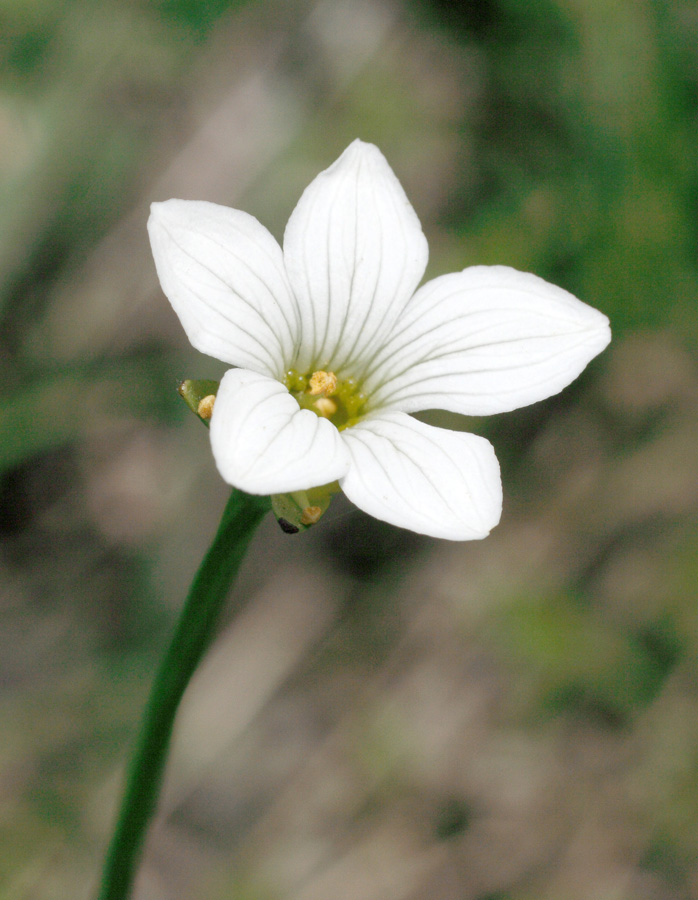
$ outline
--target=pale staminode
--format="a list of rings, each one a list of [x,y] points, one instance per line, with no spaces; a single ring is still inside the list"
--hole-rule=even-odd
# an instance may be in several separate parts
[[[211,394],[206,396],[199,402],[197,410],[198,414],[202,418],[207,420],[212,417],[216,396]]]
[[[472,416],[504,412],[541,400],[564,389],[611,340],[606,316],[536,276],[503,266],[474,266],[418,286],[427,263],[427,245],[415,212],[385,158],[375,146],[357,140],[306,188],[287,225],[282,248],[258,221],[244,212],[201,201],[171,200],[153,205],[148,227],[160,282],[194,347],[235,367],[223,376],[211,417],[211,445],[220,474],[228,483],[252,494],[288,494],[337,482],[356,506],[385,521],[426,534],[456,540],[483,538],[499,521],[502,503],[499,469],[492,446],[480,436],[428,426],[409,415],[420,410],[441,409]]]

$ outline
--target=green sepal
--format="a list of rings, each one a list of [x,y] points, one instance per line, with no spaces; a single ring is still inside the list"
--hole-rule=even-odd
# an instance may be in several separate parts
[[[188,380],[181,381],[178,387],[178,393],[203,424],[208,428],[211,421],[202,417],[198,414],[198,408],[201,400],[208,396],[212,395],[216,396],[219,388],[220,382],[213,380]]]
[[[340,490],[338,483],[334,483],[302,491],[285,494],[276,494],[271,496],[272,511],[284,533],[294,534],[306,531],[316,523],[307,524],[302,521],[304,510],[309,507],[317,507],[321,510],[320,517],[325,513],[330,504],[332,495]]]

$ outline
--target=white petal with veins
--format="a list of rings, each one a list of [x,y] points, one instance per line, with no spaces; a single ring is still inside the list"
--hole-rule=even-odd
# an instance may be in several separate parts
[[[487,440],[479,436],[432,427],[399,412],[385,412],[369,418],[343,433],[352,458],[351,468],[340,484],[347,497],[357,506],[377,518],[416,532],[453,540],[470,540],[484,538],[499,521],[502,507],[502,493],[499,467],[493,448]]]
[[[171,200],[153,204],[148,226],[154,258],[161,285],[179,318],[193,346],[205,353],[223,361],[281,378],[285,363],[293,358],[300,329],[299,314],[286,277],[281,248],[269,232],[255,219],[246,213],[203,201]]]
[[[284,257],[292,286],[301,308],[303,335],[301,355],[296,366],[299,370],[325,368],[329,363],[337,375],[360,367],[360,363],[389,332],[422,277],[428,257],[428,248],[418,219],[397,179],[377,147],[355,140],[334,164],[315,178],[306,189],[288,222],[284,238]]]
[[[409,412],[427,409],[443,409],[470,415],[482,415],[512,410],[554,395],[567,386],[610,341],[608,318],[572,295],[534,275],[502,266],[480,266],[434,279],[415,293],[392,337],[385,344],[365,385],[374,406],[386,405]]]
[[[348,451],[337,429],[327,420],[306,409],[300,409],[296,401],[282,384],[269,377],[244,369],[231,369],[223,376],[216,399],[211,422],[211,440],[214,457],[220,473],[229,484],[252,494],[274,494],[306,489],[335,481],[346,473],[350,461]]]

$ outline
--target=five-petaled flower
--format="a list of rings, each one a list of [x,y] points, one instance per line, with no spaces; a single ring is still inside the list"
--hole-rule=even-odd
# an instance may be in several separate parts
[[[233,366],[222,378],[211,420],[211,446],[220,473],[228,483],[252,494],[278,494],[301,491],[337,481],[349,499],[372,516],[414,531],[452,540],[482,539],[499,522],[502,504],[500,472],[492,446],[483,437],[426,425],[409,414],[434,408],[474,416],[510,411],[555,394],[568,385],[611,340],[607,317],[567,293],[535,276],[502,266],[477,266],[436,278],[419,288],[429,253],[418,219],[394,173],[377,147],[357,140],[307,187],[287,224],[282,248],[265,228],[247,213],[206,202],[174,200],[153,204],[148,228],[160,282],[194,347]]]

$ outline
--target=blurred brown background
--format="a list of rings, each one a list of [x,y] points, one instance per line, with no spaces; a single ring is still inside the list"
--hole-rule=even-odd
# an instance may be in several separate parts
[[[0,461],[0,897],[15,900],[86,898],[94,891],[132,742],[157,661],[228,494],[214,468],[205,431],[175,395],[179,378],[219,377],[224,367],[192,351],[158,287],[144,228],[149,202],[175,196],[231,204],[255,214],[278,238],[302,188],[355,137],[378,143],[399,176],[423,223],[432,253],[427,277],[479,263],[510,264],[556,282],[609,315],[615,334],[611,347],[563,395],[509,415],[475,421],[430,414],[434,423],[476,431],[492,439],[502,464],[506,503],[502,523],[484,543],[452,544],[424,539],[375,522],[339,500],[314,532],[289,538],[270,520],[262,526],[237,588],[250,599],[242,618],[227,624],[184,700],[159,819],[152,830],[135,897],[145,900],[684,900],[698,896],[698,393],[695,240],[695,4],[679,0],[542,0],[531,5],[508,0],[315,0],[140,0],[0,0]]]

